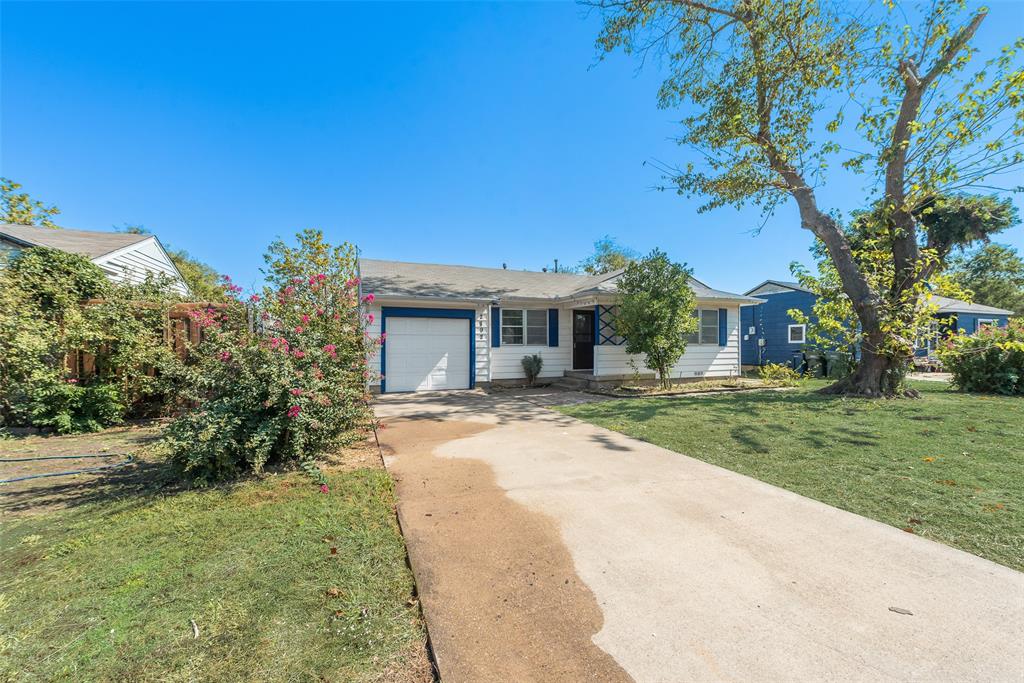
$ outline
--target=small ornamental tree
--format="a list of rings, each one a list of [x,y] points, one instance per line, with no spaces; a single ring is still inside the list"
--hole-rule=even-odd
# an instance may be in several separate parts
[[[670,261],[665,252],[655,249],[648,256],[628,264],[617,282],[619,298],[619,309],[615,324],[616,332],[624,337],[626,351],[631,354],[644,354],[646,367],[657,372],[662,386],[667,389],[670,385],[670,370],[685,352],[687,335],[696,331],[698,323],[694,315],[695,299],[689,284],[690,271],[683,265]]]
[[[233,303],[225,307],[196,310],[194,318],[204,334],[182,381],[182,398],[196,406],[170,425],[164,438],[172,457],[193,480],[203,484],[251,472],[259,472],[271,464],[297,464],[325,486],[318,462],[325,455],[362,437],[373,421],[368,390],[370,375],[366,353],[382,340],[368,337],[365,325],[373,320],[360,305],[373,297],[368,294],[360,302],[355,250],[351,245],[328,246],[318,231],[300,233],[297,247],[275,242],[267,256],[267,288],[243,301],[239,297],[241,289],[225,277],[223,287]]]

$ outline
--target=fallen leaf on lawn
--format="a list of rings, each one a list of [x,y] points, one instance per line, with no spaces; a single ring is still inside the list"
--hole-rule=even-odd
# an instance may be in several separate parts
[[[912,527],[906,527],[901,529],[904,530],[902,531],[913,534],[915,533]]]
[[[911,518],[907,521],[912,525],[918,525],[923,524],[923,520],[918,519],[914,518]]]
[[[332,555],[336,555],[337,553],[337,547],[332,546],[330,549],[330,554]]]
[[[334,587],[330,587],[332,588],[327,589],[326,594],[330,597],[338,597],[341,593],[340,589]]]
[[[987,512],[993,512],[1004,509],[1005,505],[1001,503],[997,503],[995,504],[987,504],[983,505],[983,510]]]
[[[956,486],[956,484],[955,480],[947,479],[943,480],[935,480],[935,483],[937,483],[948,486]]]
[[[926,457],[922,458],[922,461],[927,462],[929,463],[934,461],[936,459],[933,457]]]

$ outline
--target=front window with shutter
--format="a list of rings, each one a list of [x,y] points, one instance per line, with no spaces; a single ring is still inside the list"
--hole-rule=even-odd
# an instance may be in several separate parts
[[[531,345],[546,346],[548,342],[548,309],[502,309],[501,316],[501,345]]]
[[[718,309],[698,309],[693,312],[693,316],[698,319],[698,330],[687,335],[687,340],[688,344],[699,344],[710,345],[719,343],[719,313]]]

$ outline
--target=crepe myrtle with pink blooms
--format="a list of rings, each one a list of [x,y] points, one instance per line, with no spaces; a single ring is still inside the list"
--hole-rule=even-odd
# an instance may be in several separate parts
[[[317,230],[298,234],[295,246],[276,241],[267,253],[266,288],[260,293],[243,299],[241,291],[226,278],[222,286],[231,304],[221,309],[200,309],[194,316],[203,338],[195,347],[181,399],[195,406],[169,425],[165,439],[173,459],[188,476],[202,484],[282,465],[298,465],[322,485],[327,483],[318,463],[331,453],[364,437],[366,430],[375,426],[370,404],[369,381],[374,376],[367,357],[383,340],[367,331],[373,317],[366,313],[362,304],[373,300],[372,294],[360,295],[354,248],[349,244],[327,245]]]

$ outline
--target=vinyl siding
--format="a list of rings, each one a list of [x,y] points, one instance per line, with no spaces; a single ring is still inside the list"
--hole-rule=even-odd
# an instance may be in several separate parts
[[[522,367],[521,360],[525,355],[540,354],[544,360],[540,377],[551,378],[563,376],[564,371],[572,368],[572,308],[560,308],[558,315],[559,324],[558,331],[559,346],[554,347],[543,345],[511,345],[503,344],[499,347],[489,349],[491,353],[491,377],[496,380],[517,379],[525,379],[525,373]],[[514,304],[506,304],[501,310],[520,308]],[[541,308],[535,305],[523,305],[521,308]]]
[[[521,363],[523,356],[536,353],[545,358],[541,378],[558,378],[572,368],[572,306],[559,308],[559,345],[554,347],[543,345],[502,345],[496,348],[491,346],[490,306],[466,302],[378,301],[366,309],[375,318],[368,326],[369,335],[376,336],[380,334],[381,306],[420,308],[474,308],[476,312],[476,382],[481,383],[496,380],[511,380],[526,379]],[[690,345],[680,362],[673,368],[672,378],[716,377],[735,376],[739,371],[739,306],[727,307],[727,344]],[[632,375],[625,346],[606,345],[595,346],[595,373],[599,375]],[[369,356],[370,367],[375,373],[380,371],[380,359],[376,350]],[[513,303],[505,303],[501,309],[532,308],[545,308],[536,304],[519,306]],[[651,372],[643,366],[642,359],[637,359],[637,365],[642,374]],[[719,304],[697,305],[702,308],[720,308]],[[379,385],[379,378],[373,378],[372,385]]]
[[[955,318],[955,325],[957,330],[961,329],[965,331],[970,335],[978,331],[978,320],[996,320],[998,326],[1003,327],[1008,326],[1008,316],[995,314],[967,313],[959,313],[948,317]]]
[[[735,376],[739,374],[739,306],[727,307],[727,343],[724,347],[717,344],[689,344],[683,356],[671,371],[672,378],[719,377]],[[595,374],[599,376],[604,375],[631,375],[635,371],[629,362],[631,356],[625,350],[625,346],[601,345],[595,347]],[[635,357],[636,369],[645,374],[652,372],[645,367],[642,357]],[[698,301],[698,308],[719,308],[719,305],[703,305]]]
[[[147,274],[162,275],[172,278],[177,282],[175,288],[179,293],[186,294],[187,290],[172,263],[154,239],[149,239],[108,255],[93,260],[107,275],[113,281],[137,284],[145,281]]]
[[[744,365],[758,365],[764,363],[786,363],[792,359],[794,352],[801,351],[804,343],[788,343],[788,326],[797,323],[787,312],[791,309],[799,309],[809,316],[812,322],[816,320],[812,313],[813,305],[816,299],[814,294],[802,291],[787,290],[780,292],[757,292],[754,296],[766,300],[764,304],[743,308],[743,322],[741,331],[742,361]],[[764,338],[763,355],[758,356],[758,338]],[[748,331],[748,327],[756,327],[756,334],[750,335]]]
[[[764,363],[787,363],[791,361],[795,352],[801,351],[805,345],[800,343],[788,343],[788,326],[795,323],[787,311],[795,308],[804,312],[812,322],[817,322],[812,310],[817,296],[808,292],[789,290],[770,292],[759,290],[752,295],[765,300],[765,304],[742,308],[741,339],[742,361],[743,365],[758,365]],[[964,313],[956,314],[943,313],[936,316],[943,335],[950,331],[963,330],[970,335],[976,332],[978,319],[994,319],[1000,327],[1008,325],[1008,315]],[[758,338],[764,338],[763,355],[758,356]],[[915,356],[927,356],[927,349],[915,349]],[[756,327],[756,334],[748,334],[749,327]]]

